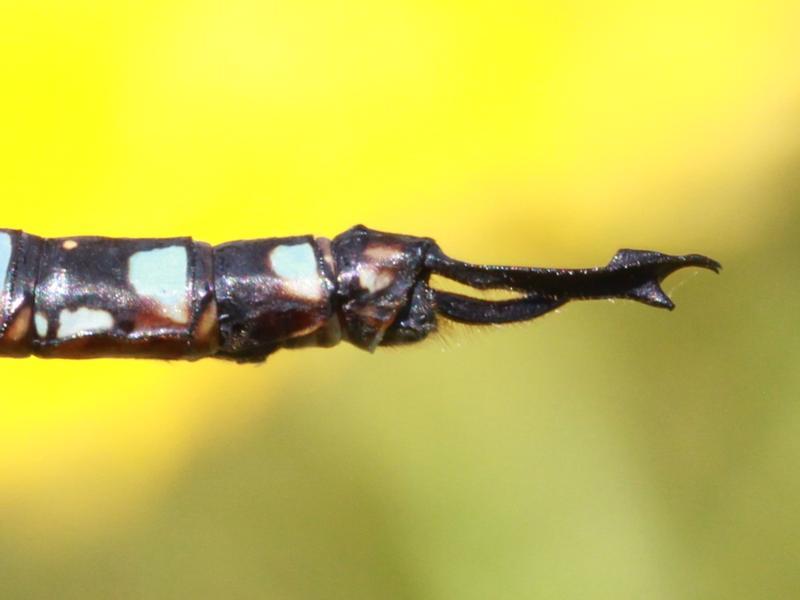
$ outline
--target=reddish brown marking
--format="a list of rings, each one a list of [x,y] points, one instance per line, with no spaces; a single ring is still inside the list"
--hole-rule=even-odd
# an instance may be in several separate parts
[[[4,336],[4,338],[13,343],[15,343],[27,337],[32,321],[32,311],[30,307],[26,306],[20,310],[11,322]]]
[[[42,346],[35,351],[38,356],[49,358],[70,358],[74,359],[128,357],[137,356],[152,358],[175,359],[183,359],[190,358],[186,352],[186,340],[182,337],[163,334],[157,338],[138,338],[129,336],[124,338],[104,337],[85,337],[73,338],[61,341],[56,346]]]
[[[328,266],[331,273],[335,273],[336,269],[332,254],[331,245],[330,239],[322,237],[318,237],[320,238],[315,238],[315,241],[322,254],[323,258],[325,262]]]
[[[363,256],[378,264],[377,266],[395,266],[404,258],[403,246],[392,244],[371,243],[364,249]]]
[[[204,348],[215,350],[218,345],[219,336],[218,327],[218,313],[216,301],[212,301],[205,309],[198,320],[194,336],[196,344]]]
[[[165,316],[160,308],[160,304],[156,301],[141,297],[138,297],[139,309],[136,314],[133,328],[133,332],[150,333],[156,330],[172,329],[179,333],[185,331],[188,327],[186,323],[177,322]]]

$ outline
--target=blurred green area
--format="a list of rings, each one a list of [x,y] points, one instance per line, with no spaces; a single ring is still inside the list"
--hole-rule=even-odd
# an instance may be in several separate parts
[[[672,314],[629,303],[576,303],[534,324],[471,334],[454,329],[445,342],[367,355],[353,350],[345,371],[325,359],[327,351],[283,352],[262,369],[266,378],[272,369],[297,369],[298,375],[282,384],[271,418],[252,421],[241,435],[212,440],[170,487],[154,513],[100,541],[33,554],[15,552],[13,546],[0,547],[0,586],[8,598],[631,598],[790,598],[800,586],[799,378],[800,214],[796,201],[800,190],[795,179],[781,193],[785,216],[764,238],[719,257],[726,267],[721,275],[674,276],[668,283],[680,307]]]

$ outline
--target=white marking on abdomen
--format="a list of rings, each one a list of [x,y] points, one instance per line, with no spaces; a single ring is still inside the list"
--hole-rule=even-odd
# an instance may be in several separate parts
[[[324,292],[315,254],[309,243],[290,245],[279,245],[270,252],[269,258],[272,271],[281,278],[283,287],[289,294],[311,300],[320,300],[323,296]]]
[[[370,244],[362,255],[367,259],[366,264],[359,264],[357,270],[361,287],[372,293],[385,289],[393,283],[395,278],[394,268],[402,262],[404,256],[401,248],[393,245]]]
[[[38,312],[34,315],[34,319],[35,329],[38,337],[42,338],[46,337],[48,330],[48,321],[46,317],[43,313]]]
[[[358,265],[357,270],[360,284],[362,288],[372,293],[379,291],[388,287],[394,280],[394,274],[390,272],[386,272],[378,266],[369,265]]]
[[[2,232],[0,235],[0,291],[4,288],[7,280],[11,261],[12,243],[11,237],[8,233]]]
[[[188,256],[185,246],[171,246],[169,247],[137,252],[130,257],[128,278],[137,294],[158,303],[164,316],[177,323],[187,323],[189,319],[189,311],[187,299],[188,285]]]
[[[59,327],[57,333],[57,337],[61,339],[72,337],[77,334],[101,332],[111,330],[114,324],[114,319],[110,312],[82,307],[74,311],[67,309],[62,310],[59,315]]]

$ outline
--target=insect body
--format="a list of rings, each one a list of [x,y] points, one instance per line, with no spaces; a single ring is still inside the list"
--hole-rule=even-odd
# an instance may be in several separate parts
[[[583,269],[548,269],[476,265],[457,261],[446,256],[432,239],[385,233],[358,226],[331,240],[307,236],[231,242],[214,247],[188,238],[158,239],[120,239],[92,237],[46,239],[13,230],[0,230],[0,356],[29,356],[79,358],[114,356],[194,359],[210,356],[256,363],[279,348],[307,345],[331,346],[343,339],[370,351],[379,346],[419,341],[437,328],[437,316],[469,324],[489,324],[530,320],[575,299],[626,298],[669,309],[674,305],[659,286],[661,279],[686,265],[719,270],[719,263],[700,255],[672,256],[649,251],[620,250],[606,267]],[[434,289],[428,283],[434,273],[478,289],[501,289],[518,293],[518,299],[490,301]]]

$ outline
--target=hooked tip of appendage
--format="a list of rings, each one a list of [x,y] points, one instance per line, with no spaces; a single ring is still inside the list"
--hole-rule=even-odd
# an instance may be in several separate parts
[[[676,255],[669,255],[651,251],[627,249],[621,249],[614,256],[609,264],[609,270],[636,270],[643,269],[645,273],[649,273],[645,282],[625,293],[624,297],[641,302],[654,307],[673,310],[676,306],[660,286],[661,281],[676,271],[688,267],[695,267],[708,269],[718,273],[722,268],[719,262],[700,254]]]
[[[678,265],[676,270],[685,267],[694,267],[707,269],[719,274],[722,269],[721,263],[707,256],[699,254],[690,254],[677,257],[683,260],[683,264]],[[662,305],[669,310],[673,310],[675,307],[674,303],[664,294],[664,296],[669,304]]]
[[[721,264],[715,260],[704,255],[696,254],[674,256],[664,255],[665,259],[663,264],[665,268],[658,274],[658,280],[660,281],[675,272],[681,269],[691,267],[706,269],[714,272],[718,274],[722,268]]]
[[[686,266],[691,266],[708,269],[718,273],[722,270],[722,265],[717,261],[706,256],[698,254],[692,254],[683,256]]]
[[[630,249],[619,249],[608,264],[608,268],[619,269],[658,265],[672,267],[671,272],[680,268],[692,266],[712,270],[718,273],[722,267],[720,263],[715,260],[701,254],[674,255],[664,254],[653,251]]]

